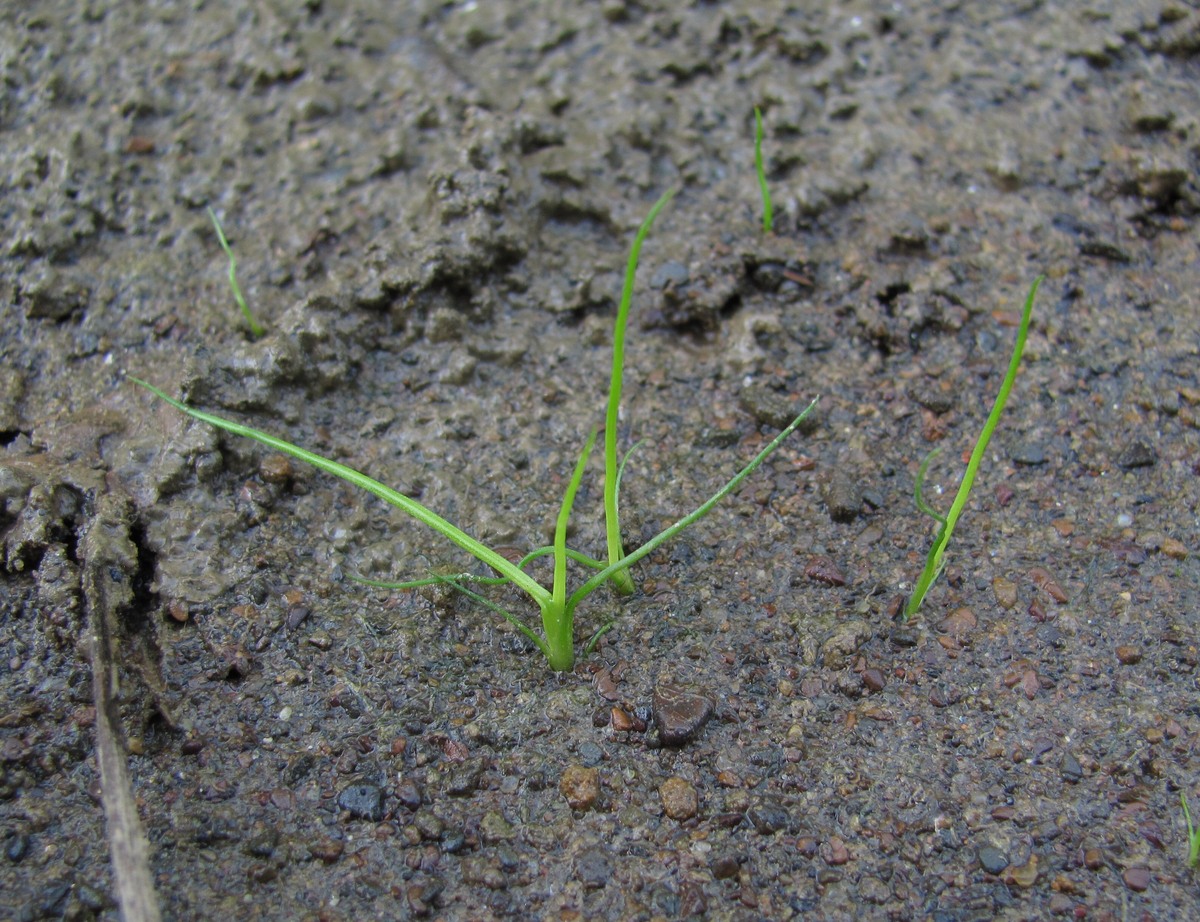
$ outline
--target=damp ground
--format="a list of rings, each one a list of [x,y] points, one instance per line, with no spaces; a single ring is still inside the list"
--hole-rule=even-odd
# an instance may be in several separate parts
[[[86,639],[101,616],[116,631],[124,746],[163,917],[297,919],[1189,918],[1200,904],[1200,875],[1187,867],[1181,792],[1200,813],[1200,461],[1198,254],[1200,15],[1178,2],[865,4],[610,3],[154,5],[45,3],[3,15],[0,516],[4,536],[0,640],[0,888],[4,919],[117,918],[95,749],[96,717]],[[582,440],[603,417],[612,323],[628,243],[651,202],[678,186],[643,251],[625,371],[622,445],[640,441],[622,485],[627,540],[646,539],[706,498],[815,395],[815,419],[705,520],[636,567],[637,594],[621,602],[600,591],[579,611],[578,638],[614,622],[593,653],[561,676],[495,614],[443,591],[372,591],[349,578],[404,579],[470,564],[441,538],[343,483],[185,418],[124,379],[134,373],[203,408],[282,435],[390,483],[508,554],[545,544]],[[1044,273],[1025,362],[938,583],[915,620],[896,619],[933,536],[911,499],[918,466],[937,447],[925,493],[944,510],[1006,367],[1025,292]],[[594,460],[576,507],[572,546],[601,552],[601,468]],[[246,336],[205,207],[220,214],[263,338]],[[762,232],[752,147],[754,105],[762,106],[776,227]],[[532,619],[515,594],[493,598]]]

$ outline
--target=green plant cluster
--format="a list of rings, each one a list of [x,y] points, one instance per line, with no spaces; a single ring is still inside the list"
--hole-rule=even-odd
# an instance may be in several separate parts
[[[273,435],[191,407],[136,377],[130,379],[189,416],[232,434],[252,439],[344,480],[380,498],[436,532],[490,568],[494,576],[465,572],[448,575],[438,574],[402,582],[382,582],[354,577],[358,582],[377,587],[406,589],[435,584],[446,584],[508,620],[540,650],[554,671],[572,670],[575,662],[575,614],[579,605],[606,582],[622,596],[635,592],[630,567],[704,517],[763,463],[798,428],[816,404],[815,399],[759,453],[701,505],[632,551],[626,551],[621,533],[619,509],[620,484],[629,453],[618,459],[618,414],[621,398],[627,327],[640,251],[656,218],[675,193],[668,191],[656,201],[636,233],[627,261],[623,287],[614,324],[610,382],[604,421],[604,513],[607,559],[596,559],[566,545],[570,515],[599,431],[594,428],[587,437],[561,501],[552,544],[535,549],[515,563],[407,495],[401,493],[360,472]],[[915,501],[918,509],[941,523],[904,613],[905,619],[915,615],[944,566],[946,550],[968,498],[987,447],[1015,381],[1031,321],[1033,305],[1043,276],[1037,277],[1028,293],[1009,366],[995,401],[976,442],[961,483],[948,513],[943,517],[924,501],[921,489],[935,450],[921,463],[915,483]],[[508,584],[524,592],[541,612],[541,632],[473,588]],[[754,108],[756,173],[762,200],[762,222],[764,233],[773,230],[773,213],[762,153],[763,125],[760,109]],[[229,284],[254,337],[263,334],[243,298],[236,279],[236,260],[212,209],[208,209],[221,245],[229,259]],[[526,569],[535,559],[552,557],[552,577],[549,587],[538,582]],[[568,565],[572,563],[590,572],[576,587],[568,589]],[[1200,851],[1200,838],[1192,828],[1185,800],[1182,807],[1188,818],[1192,864]],[[594,630],[585,649],[589,649],[612,624]]]
[[[605,478],[604,505],[608,560],[597,560],[567,546],[566,537],[574,502],[597,436],[595,428],[587,438],[561,501],[552,545],[535,549],[515,563],[415,500],[354,469],[262,431],[195,409],[141,379],[130,378],[182,412],[221,430],[259,442],[342,479],[378,497],[425,525],[491,568],[495,576],[469,574],[439,575],[398,583],[363,582],[380,587],[409,588],[436,583],[447,584],[507,619],[541,651],[554,671],[572,670],[575,662],[575,615],[577,606],[606,582],[625,595],[634,591],[628,568],[705,516],[763,462],[800,426],[815,404],[815,400],[750,461],[704,503],[632,551],[625,551],[619,524],[619,489],[625,458],[618,463],[617,422],[623,372],[626,331],[640,250],[656,217],[674,194],[668,191],[654,205],[638,231],[627,262],[624,286],[614,326],[610,385],[605,418]],[[509,584],[523,591],[540,610],[542,632],[474,590],[469,584]],[[553,560],[552,583],[545,587],[524,569],[535,559],[549,555]],[[568,562],[593,571],[581,584],[568,591]],[[608,628],[607,624],[593,633],[588,648]]]

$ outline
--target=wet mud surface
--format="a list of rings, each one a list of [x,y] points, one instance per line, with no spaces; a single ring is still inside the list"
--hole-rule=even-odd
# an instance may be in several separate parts
[[[1188,868],[1180,792],[1200,810],[1200,365],[1198,214],[1200,13],[1180,2],[866,4],[612,3],[42,4],[0,13],[3,360],[0,364],[0,888],[3,919],[115,918],[86,636],[101,616],[113,634],[129,772],[164,917],[298,919],[1191,918],[1200,904],[1200,872]],[[628,601],[599,592],[579,610],[578,639],[615,618],[595,652],[561,676],[495,614],[445,592],[369,590],[348,578],[403,579],[470,564],[449,543],[344,483],[187,419],[124,379],[133,373],[198,406],[287,437],[399,488],[490,544],[519,553],[545,543],[582,440],[603,417],[613,316],[628,244],[651,202],[678,185],[643,251],[626,364],[622,444],[644,439],[621,484],[627,542],[643,541],[705,499],[817,393],[816,419],[705,520],[639,565]],[[933,530],[911,501],[917,466],[937,446],[926,494],[945,510],[1006,367],[1024,294],[1045,273],[1023,367],[934,591],[911,623],[894,617],[923,564]],[[601,553],[601,467],[593,461],[577,504],[571,545]],[[205,206],[222,218],[262,339],[244,333]],[[762,233],[752,145],[754,104],[763,106],[776,232]],[[514,593],[493,596],[532,618]]]

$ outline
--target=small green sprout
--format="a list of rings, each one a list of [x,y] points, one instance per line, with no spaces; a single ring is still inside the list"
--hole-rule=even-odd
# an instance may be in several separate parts
[[[1180,791],[1180,800],[1183,814],[1186,822],[1189,850],[1188,849],[1187,866],[1193,868],[1200,868],[1200,829],[1194,825],[1191,817],[1185,793]]]
[[[617,576],[628,576],[628,568],[705,516],[762,464],[800,426],[817,402],[813,401],[758,454],[704,503],[630,553],[623,552],[617,521],[617,495],[625,461],[615,466],[615,409],[619,397],[624,333],[632,274],[636,268],[638,250],[655,216],[671,195],[661,197],[638,232],[628,265],[625,296],[615,326],[612,382],[618,395],[610,394],[606,439],[606,483],[605,510],[611,554],[607,564],[566,546],[566,537],[570,514],[598,432],[593,430],[586,440],[564,494],[557,517],[553,544],[532,551],[516,564],[417,501],[352,468],[316,454],[283,439],[190,407],[141,379],[129,378],[185,414],[229,433],[254,440],[340,478],[384,500],[452,542],[498,574],[485,577],[469,573],[438,575],[401,583],[358,580],[369,585],[391,588],[407,588],[444,583],[505,618],[540,650],[554,671],[568,671],[574,667],[574,617],[577,606],[608,581],[621,588]],[[511,584],[528,595],[540,611],[542,623],[540,634],[519,618],[467,586],[472,583],[486,585]],[[545,555],[553,558],[552,584],[547,589],[524,570],[530,562]],[[571,592],[567,585],[568,561],[596,571]],[[589,652],[598,638],[612,626],[610,622],[593,633],[586,648]]]
[[[605,478],[604,485],[604,505],[609,563],[614,563],[624,556],[619,521],[619,482],[628,453],[618,466],[617,453],[617,441],[619,425],[619,406],[621,397],[626,327],[632,299],[635,275],[642,245],[657,215],[675,193],[670,190],[658,199],[639,228],[629,254],[623,286],[613,333],[613,354],[604,435]],[[613,575],[613,585],[621,595],[630,595],[635,590],[628,569],[616,571]]]
[[[947,516],[943,516],[934,511],[922,498],[923,481],[929,465],[937,452],[931,452],[920,466],[916,480],[914,493],[915,503],[920,511],[932,517],[941,524],[928,555],[925,566],[908,601],[904,616],[906,620],[918,611],[928,591],[943,569],[945,551],[970,493],[978,470],[991,437],[997,426],[1018,371],[1031,320],[1032,311],[1037,292],[1045,276],[1038,276],[1033,283],[1026,300],[1012,356],[998,394],[974,447],[961,483]]]
[[[229,270],[228,274],[230,286],[244,318],[249,326],[253,337],[258,338],[264,334],[264,329],[254,318],[241,292],[236,277],[236,259],[224,234],[220,223],[211,205],[207,210],[216,231],[221,246],[229,260]]]
[[[760,108],[756,106],[754,110],[755,122],[755,167],[763,204],[763,231],[769,233],[773,229],[773,211],[769,188],[767,182],[762,151],[763,126]]]

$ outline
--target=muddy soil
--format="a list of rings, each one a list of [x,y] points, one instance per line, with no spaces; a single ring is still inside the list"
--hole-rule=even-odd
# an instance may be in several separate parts
[[[82,4],[47,1],[0,10],[1,305],[0,918],[116,919],[87,638],[103,623],[112,634],[126,759],[164,918],[389,919],[1187,918],[1200,916],[1200,871],[1187,867],[1181,792],[1200,814],[1200,306],[1199,302],[1200,12],[1181,0],[963,3],[383,2]],[[626,539],[640,542],[700,503],[818,393],[816,418],[708,518],[637,566],[634,597],[598,593],[579,611],[577,638],[615,624],[573,673],[553,674],[533,646],[492,611],[448,592],[369,590],[349,577],[399,580],[472,564],[448,542],[347,484],[186,418],[126,379],[133,373],[200,407],[288,437],[394,485],[508,554],[545,544],[582,439],[602,419],[615,306],[631,235],[658,194],[679,187],[642,253],[625,374],[622,445],[644,439],[622,481]],[[1023,367],[939,580],[917,619],[897,620],[933,535],[911,500],[918,465],[937,447],[925,491],[944,510],[1006,367],[1027,287],[1045,273]],[[576,507],[572,546],[602,554],[601,465],[594,458]],[[207,206],[223,220],[249,304],[268,332],[251,339],[234,304]],[[764,234],[752,156],[754,105],[762,106],[775,232]],[[493,599],[536,621],[517,594],[495,589]]]

